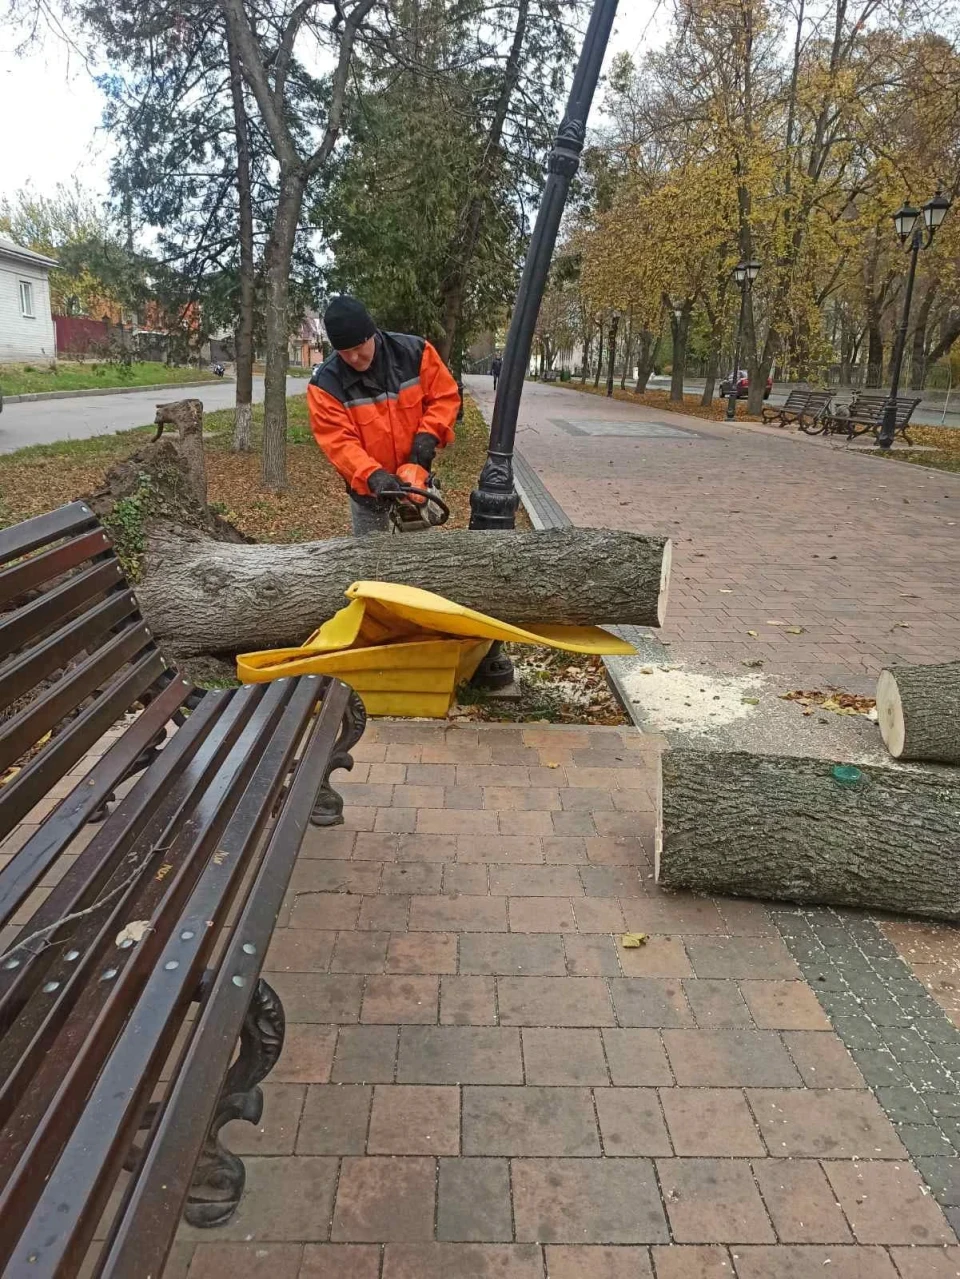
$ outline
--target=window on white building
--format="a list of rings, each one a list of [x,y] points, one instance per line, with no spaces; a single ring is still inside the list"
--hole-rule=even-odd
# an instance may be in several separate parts
[[[26,318],[35,318],[33,286],[31,282],[22,280],[19,281],[20,303],[22,316]]]

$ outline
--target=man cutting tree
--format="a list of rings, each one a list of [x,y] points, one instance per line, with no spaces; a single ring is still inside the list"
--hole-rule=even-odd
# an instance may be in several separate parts
[[[408,462],[430,471],[437,450],[452,442],[460,398],[455,381],[433,346],[422,337],[379,330],[361,301],[346,295],[332,299],[322,318],[334,354],[313,373],[307,392],[310,426],[317,443],[346,482],[354,535],[359,536],[388,531],[390,500],[384,495],[404,489],[396,471]]]

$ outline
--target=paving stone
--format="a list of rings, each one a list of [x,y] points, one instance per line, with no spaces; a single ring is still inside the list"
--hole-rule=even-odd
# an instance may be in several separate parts
[[[650,1027],[680,1027],[693,1025],[693,1017],[684,997],[681,983],[677,980],[650,978],[610,979],[609,984],[619,1023],[623,1026]]]
[[[449,933],[411,933],[392,935],[389,940],[385,964],[386,972],[394,974],[452,974],[457,972],[457,935]]]
[[[605,981],[598,978],[502,977],[497,982],[500,1021],[503,1026],[610,1026],[616,1023]]]
[[[548,836],[543,839],[542,844],[545,861],[547,865],[579,865],[588,861],[586,842],[583,836]]]
[[[618,945],[618,956],[624,975],[628,977],[686,977],[693,972],[681,938],[651,935],[641,947],[629,949]]]
[[[434,862],[403,861],[384,867],[381,888],[381,893],[393,895],[399,894],[420,895],[439,893],[441,889],[442,873],[442,865]]]
[[[605,1156],[646,1156],[669,1155],[673,1152],[655,1089],[613,1087],[597,1089],[594,1094]]]
[[[274,1082],[272,1073],[270,1082],[262,1085],[264,1104],[261,1120],[255,1125],[242,1119],[226,1124],[221,1133],[227,1148],[239,1155],[288,1155],[293,1153],[307,1089],[301,1084]]]
[[[884,1110],[894,1123],[917,1124],[930,1124],[934,1115],[938,1113],[935,1108],[928,1108],[929,1097],[925,1099],[911,1087],[881,1087],[874,1090],[877,1098]]]
[[[414,897],[411,902],[409,926],[411,931],[492,932],[507,932],[506,901],[504,897],[478,896],[453,897]]]
[[[404,896],[388,896],[363,897],[357,927],[362,930],[368,929],[376,931],[403,932],[407,930],[410,905],[410,899]]]
[[[476,810],[420,809],[417,816],[417,832],[427,834],[473,835],[496,836],[499,832],[497,812]]]
[[[612,866],[625,866],[652,871],[652,864],[641,839],[629,836],[598,836],[582,839],[583,855],[576,860],[581,862],[586,861],[592,864]]]
[[[638,1247],[567,1246],[551,1245],[545,1249],[548,1279],[652,1279],[653,1274],[646,1249]]]
[[[960,1159],[944,1157],[923,1157],[915,1160],[916,1166],[941,1205],[950,1208],[960,1207]]]
[[[740,983],[742,993],[757,1026],[762,1029],[775,1029],[805,1031],[830,1031],[830,1023],[811,988],[803,981],[770,981],[748,980]]]
[[[727,1249],[716,1246],[692,1245],[653,1246],[651,1254],[658,1279],[732,1279],[733,1269]]]
[[[378,862],[360,862],[356,860],[327,861],[315,860],[297,861],[290,884],[296,894],[321,894],[350,895],[376,894],[379,889],[382,868]]]
[[[463,936],[460,946],[460,973],[467,975],[565,975],[566,969],[563,947],[559,935],[549,935],[509,934],[469,934]]]
[[[442,892],[446,895],[454,896],[467,895],[485,895],[488,891],[488,873],[487,866],[483,864],[470,864],[448,863],[443,868]]]
[[[301,1245],[297,1243],[284,1244],[215,1243],[199,1245],[194,1254],[187,1275],[188,1279],[297,1279],[300,1269],[302,1253]],[[168,1276],[165,1268],[164,1279]]]
[[[842,1158],[902,1158],[905,1153],[892,1126],[872,1094],[866,1092],[775,1089],[749,1089],[747,1096],[769,1150],[775,1156]]]
[[[387,1244],[382,1279],[454,1279],[525,1279],[542,1279],[543,1272],[540,1248],[532,1245],[509,1245],[437,1242],[418,1245]]]
[[[382,973],[389,937],[388,933],[342,931],[338,935],[330,966],[331,972],[360,973]]]
[[[537,836],[515,834],[496,837],[460,835],[457,839],[457,860],[462,863],[501,864],[543,864],[544,858],[542,839]]]
[[[327,1244],[309,1244],[304,1248],[303,1263],[297,1279],[380,1279],[380,1247],[376,1245]]]
[[[513,1193],[517,1240],[550,1243],[582,1243],[618,1244],[666,1242],[668,1232],[652,1166],[648,1160],[604,1159],[516,1159],[513,1164]]]
[[[311,825],[304,835],[300,852],[301,858],[317,858],[341,860],[351,858],[357,833],[341,828],[320,829]]]
[[[338,935],[335,931],[295,928],[281,928],[274,933],[269,946],[264,966],[264,972],[327,972]]]
[[[671,1086],[674,1081],[660,1035],[655,1029],[604,1029],[601,1033],[613,1084],[620,1086]]]
[[[497,1020],[495,984],[493,978],[469,976],[445,976],[441,978],[440,999],[440,1023],[444,1025],[472,1026],[495,1025]]]
[[[406,775],[406,780],[408,784],[420,786],[430,786],[451,787],[456,785],[457,781],[456,766],[449,764],[424,764],[415,762],[407,764]]]
[[[889,1250],[902,1279],[956,1279],[960,1274],[960,1247],[953,1246],[945,1248],[894,1247]]]
[[[652,896],[638,900],[633,900],[624,904],[627,926],[632,931],[642,931],[650,933],[705,935],[718,934],[725,932],[725,924],[715,904],[709,900],[685,894],[673,894],[657,891]]]
[[[509,922],[511,931],[518,933],[538,933],[542,932],[559,933],[572,931],[576,928],[573,901],[567,898],[547,897],[520,897],[509,899]]]
[[[356,834],[353,859],[357,861],[392,862],[397,858],[401,835],[395,830],[388,830],[379,825],[376,830],[362,831]],[[393,810],[378,808],[375,812],[374,826]]]
[[[633,868],[604,866],[581,866],[578,871],[587,897],[611,897],[630,900],[644,896],[646,889],[639,872]]]
[[[616,933],[624,931],[626,925],[620,903],[616,898],[602,899],[588,897],[572,899],[572,905],[579,933]]]
[[[398,1026],[351,1026],[341,1028],[339,1035],[331,1077],[336,1083],[368,1083],[389,1082],[393,1080],[397,1052]]]
[[[293,1242],[325,1240],[328,1236],[330,1218],[337,1181],[338,1160],[334,1157],[249,1157],[244,1160],[246,1171],[245,1191],[235,1215],[218,1228],[218,1242],[233,1240],[258,1243],[262,1241]],[[211,1239],[207,1230],[181,1225],[180,1239],[207,1243]]]
[[[297,1154],[324,1155],[363,1154],[366,1148],[367,1133],[373,1089],[369,1086],[357,1085],[324,1084],[308,1088],[297,1140]]]
[[[591,813],[562,811],[550,813],[553,830],[557,836],[566,837],[596,837],[598,832]]]
[[[440,1159],[439,1170],[437,1236],[441,1241],[511,1241],[513,1233],[509,1164],[506,1159],[488,1158]]]
[[[726,1159],[683,1158],[657,1160],[657,1169],[674,1239],[681,1243],[724,1243],[774,1242],[774,1235],[750,1169],[745,1162]]]
[[[359,1241],[384,1242],[426,1240],[433,1237],[436,1164],[433,1158],[414,1158],[346,1157],[342,1162],[331,1234],[332,1241]]]
[[[367,1149],[371,1155],[416,1155],[420,1154],[457,1155],[460,1148],[460,1092],[456,1087],[378,1085],[374,1093]]]
[[[599,1029],[543,1029],[525,1027],[522,1032],[525,1077],[528,1084],[560,1086],[567,1085],[606,1085],[609,1080]]]
[[[291,929],[306,929],[326,931],[355,928],[361,903],[360,897],[342,893],[329,893],[312,892],[296,894],[289,920]]]
[[[563,865],[540,866],[492,865],[489,871],[490,893],[513,897],[569,897],[582,895],[583,890],[576,867]]]
[[[793,980],[800,977],[800,970],[781,939],[756,937],[719,937],[715,938],[691,938],[686,945],[697,977],[714,978],[758,979],[762,980],[781,979]]]
[[[893,1266],[884,1250],[877,1248],[833,1245],[829,1246],[740,1247],[735,1250],[738,1279],[822,1279],[828,1273],[831,1279],[897,1279]]]
[[[732,1030],[669,1030],[664,1030],[664,1041],[678,1084],[691,1087],[768,1086],[799,1084],[799,1076],[778,1035],[768,1031]]]
[[[829,1031],[786,1031],[782,1038],[800,1073],[804,1083],[810,1088],[864,1088],[864,1078],[842,1041],[838,1036]]]
[[[323,975],[292,973],[274,973],[270,982],[282,1001],[287,1023],[350,1023],[358,1020],[364,977],[356,975]]]
[[[413,807],[405,808],[391,807],[378,809],[374,821],[374,834],[388,834],[392,835],[412,833],[416,831],[417,821],[417,809]],[[396,856],[395,848],[391,859]]]
[[[441,862],[454,861],[457,855],[457,838],[452,835],[430,835],[414,833],[403,835],[399,842],[397,857],[401,861],[428,862]]]
[[[361,1013],[361,1021],[365,1023],[392,1024],[432,1024],[438,1021],[439,981],[437,976],[393,975],[367,977]]]
[[[766,1151],[758,1133],[753,1117],[741,1093],[731,1089],[685,1088],[663,1088],[660,1092],[660,1099],[675,1152],[682,1156],[737,1156],[764,1155]]]
[[[953,1121],[940,1121],[944,1127],[935,1125],[932,1121],[926,1125],[896,1124],[896,1130],[898,1137],[909,1153],[914,1158],[925,1156],[953,1155],[957,1140],[952,1141],[950,1132],[943,1129]]]
[[[750,1027],[752,1023],[750,1013],[737,985],[734,981],[723,979],[707,979],[687,978],[682,983],[683,990],[698,1026],[705,1029]]]
[[[570,976],[588,976],[619,977],[621,972],[616,943],[613,937],[601,934],[582,935],[574,934],[566,934],[563,938],[563,946],[566,958],[566,969]]]
[[[779,1239],[785,1243],[809,1244],[820,1243],[851,1243],[852,1235],[821,1165],[814,1160],[799,1160],[776,1158],[754,1162],[753,1169],[764,1201]]]
[[[337,1039],[337,1027],[301,1024],[297,1025],[287,1025],[281,1056],[270,1077],[274,1082],[303,1083],[325,1083],[329,1080]]]
[[[398,1074],[398,1083],[468,1084],[521,1084],[523,1079],[519,1029],[499,1028],[442,1026],[438,1027],[404,1027],[401,1032]]]
[[[939,1206],[926,1191],[918,1174],[909,1164],[872,1160],[858,1163],[825,1161],[823,1167],[857,1241],[863,1244],[943,1245],[956,1243],[956,1236],[947,1223]]]
[[[775,936],[777,931],[768,908],[761,903],[739,898],[716,898],[715,903],[723,918],[726,926],[725,931],[732,935]]]
[[[523,1087],[465,1087],[463,1091],[463,1155],[566,1156],[600,1155],[601,1151],[592,1099],[588,1088],[542,1088],[528,1084]]]

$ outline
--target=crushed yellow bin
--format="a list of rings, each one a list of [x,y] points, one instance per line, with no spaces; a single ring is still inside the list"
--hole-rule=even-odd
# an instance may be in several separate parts
[[[634,647],[598,627],[554,626],[527,628],[515,627],[418,588],[377,581],[354,582],[345,593],[351,602],[320,627],[302,646],[238,655],[237,676],[245,684],[305,674],[337,676],[357,690],[369,715],[443,718],[451,707],[457,686],[471,677],[495,640],[541,645],[573,652],[597,654],[634,654]]]

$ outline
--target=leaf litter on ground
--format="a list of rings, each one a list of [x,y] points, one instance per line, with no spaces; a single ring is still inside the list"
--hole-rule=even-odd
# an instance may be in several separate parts
[[[875,699],[834,689],[826,690],[805,690],[799,689],[780,694],[780,699],[795,702],[803,708],[802,713],[807,716],[812,715],[816,709],[830,711],[837,714],[848,716],[860,715],[875,720],[877,716]]]

